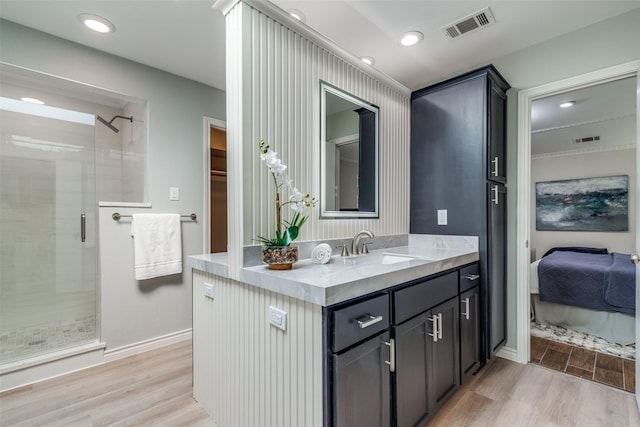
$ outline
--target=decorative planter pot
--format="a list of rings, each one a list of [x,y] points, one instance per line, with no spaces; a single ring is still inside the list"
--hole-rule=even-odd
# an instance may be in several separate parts
[[[292,264],[298,260],[298,246],[289,246],[287,247],[262,247],[262,259],[263,263],[267,264],[269,269],[274,270],[287,270],[292,269]]]

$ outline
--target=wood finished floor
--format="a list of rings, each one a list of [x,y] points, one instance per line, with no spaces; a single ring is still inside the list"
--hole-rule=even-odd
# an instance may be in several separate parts
[[[214,426],[213,422],[192,398],[192,377],[191,340],[177,344],[0,394],[0,426],[76,427],[95,426]],[[574,426],[584,427],[615,426],[640,426],[640,419],[633,394],[532,364],[523,365],[495,357],[487,366],[460,388],[435,417],[430,426],[462,427],[467,426],[479,427]]]
[[[192,393],[192,359],[191,340],[162,348],[42,382],[0,394],[0,426],[76,427],[103,426],[214,426],[213,422],[194,400]]]
[[[640,427],[640,417],[633,394],[533,364],[523,365],[495,357],[491,362],[459,390],[436,415],[429,426],[518,427],[581,427],[621,426]]]

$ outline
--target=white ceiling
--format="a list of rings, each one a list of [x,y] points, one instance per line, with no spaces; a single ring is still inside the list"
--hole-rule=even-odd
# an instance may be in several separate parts
[[[306,16],[306,24],[356,56],[371,56],[376,60],[374,67],[413,90],[492,62],[496,58],[640,7],[640,0],[555,0],[543,1],[509,0],[505,1],[485,0],[271,0],[284,10],[298,9]],[[0,0],[0,17],[81,44],[225,90],[225,46],[224,16],[212,7],[216,0]],[[495,17],[495,24],[453,40],[446,38],[439,28],[488,6]],[[93,33],[83,28],[76,17],[81,13],[94,13],[111,20],[117,28],[115,34],[105,35]],[[412,47],[404,47],[399,44],[400,35],[409,30],[418,30],[424,33],[424,42]],[[536,123],[540,127],[555,127],[552,121]],[[549,119],[560,118],[550,113]]]
[[[53,0],[0,0],[0,17],[62,38],[181,76],[224,90],[225,86],[225,37],[224,16],[212,7],[214,0]],[[96,14],[110,20],[116,27],[115,33],[106,35],[92,32],[83,27],[76,16],[82,13]]]

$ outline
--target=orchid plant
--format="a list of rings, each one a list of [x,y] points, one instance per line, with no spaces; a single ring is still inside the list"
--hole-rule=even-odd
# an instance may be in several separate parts
[[[314,207],[318,200],[306,193],[300,192],[297,188],[293,186],[293,181],[286,172],[287,166],[282,164],[281,160],[277,157],[277,153],[271,150],[269,145],[265,141],[261,140],[259,144],[260,153],[260,158],[265,163],[271,174],[275,185],[275,196],[276,234],[274,238],[266,238],[258,235],[257,240],[267,247],[285,246],[289,246],[297,237],[301,228],[307,220],[308,215],[303,215],[305,208],[310,207]],[[288,204],[295,213],[290,221],[282,220],[282,208]],[[282,202],[281,197],[281,192],[286,189],[291,193],[287,202]]]

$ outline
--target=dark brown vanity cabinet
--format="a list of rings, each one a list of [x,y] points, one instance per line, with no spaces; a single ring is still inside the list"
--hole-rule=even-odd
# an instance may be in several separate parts
[[[460,327],[460,383],[464,384],[466,378],[476,372],[480,365],[480,344],[481,340],[480,333],[480,311],[479,286],[480,278],[478,264],[474,264],[461,269],[459,281],[460,291],[459,301],[460,305],[460,319],[459,323]]]
[[[342,426],[346,427],[357,426],[386,427],[391,426],[391,397],[388,362],[390,337],[388,331],[342,354],[333,356],[335,397],[334,427]]]
[[[392,349],[389,330],[390,322],[390,295],[386,293],[381,295],[360,299],[354,303],[334,310],[326,311],[330,325],[330,358],[329,369],[332,374],[331,390],[332,426],[340,427],[373,426],[386,427],[391,425],[391,385],[390,380]]]
[[[376,295],[371,295],[343,304],[325,309],[324,318],[328,327],[327,342],[329,347],[326,368],[332,380],[326,385],[326,404],[331,426],[384,426],[413,427],[426,425],[436,412],[453,394],[466,376],[474,373],[479,366],[479,343],[478,264],[474,263],[452,271],[393,287]]]
[[[429,234],[479,236],[479,286],[481,361],[490,357],[506,342],[506,196],[507,192],[506,149],[506,92],[510,87],[493,66],[489,66],[414,92],[411,98],[411,110],[410,233]],[[438,221],[438,213],[446,209],[446,221]]]
[[[455,390],[459,384],[458,325],[458,272],[455,271],[442,276],[420,282],[394,292],[395,321],[394,325],[395,349],[395,393],[397,409],[397,427],[424,425],[434,412]]]

